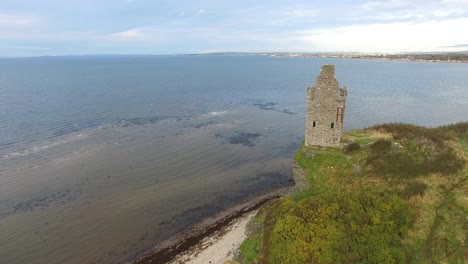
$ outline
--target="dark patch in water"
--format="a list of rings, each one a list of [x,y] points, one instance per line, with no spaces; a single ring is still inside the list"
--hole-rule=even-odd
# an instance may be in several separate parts
[[[159,229],[157,233],[160,235],[160,239],[166,239],[172,235],[187,229],[194,224],[200,222],[205,219],[211,217],[224,210],[239,203],[239,202],[244,200],[248,197],[253,197],[250,187],[248,191],[237,192],[227,189],[222,191],[223,194],[217,197],[213,202],[191,208],[186,210],[181,213],[174,216],[169,220],[161,222],[159,225]],[[253,193],[258,194],[258,191]]]
[[[210,121],[208,122],[202,123],[194,125],[193,127],[196,128],[201,128],[212,125],[217,124],[219,123],[214,121]]]
[[[265,191],[270,189],[273,187],[283,187],[290,186],[294,185],[294,181],[292,173],[292,170],[288,169],[282,169],[284,170],[279,170],[267,172],[259,173],[255,177],[249,178],[242,182],[248,184],[253,184],[251,188],[258,192],[259,191]]]
[[[300,138],[295,141],[297,142],[292,142],[286,145],[281,146],[277,146],[273,148],[276,152],[277,150],[278,155],[284,156],[285,155],[290,156],[294,154],[299,148],[303,139],[301,138]]]
[[[109,124],[109,123],[114,125],[123,127],[153,124],[157,123],[163,120],[172,119],[177,121],[181,121],[185,120],[186,121],[191,118],[187,116],[151,116],[147,117],[124,118],[111,121],[107,120],[97,120],[79,123],[77,124],[70,123],[66,124],[61,128],[54,132],[52,137],[48,137],[50,138],[61,136],[91,128],[95,128],[106,123]]]
[[[141,117],[125,119],[118,120],[118,121],[114,123],[123,127],[127,127],[131,125],[137,126],[139,125],[154,124],[159,122],[163,120],[172,119],[179,121],[183,120],[185,118],[182,116],[152,116],[150,117]]]
[[[0,218],[4,217],[8,215],[33,211],[38,210],[43,210],[49,206],[65,204],[73,201],[77,199],[81,194],[81,189],[77,189],[75,190],[71,188],[67,188],[66,190],[57,192],[50,194],[46,194],[32,199],[21,202],[12,207],[11,211],[0,215]]]
[[[287,109],[283,109],[282,112],[283,113],[290,115],[295,115],[299,113],[291,112],[291,111]]]
[[[170,220],[161,222],[159,225],[159,229],[158,233],[163,239],[167,238],[172,235],[180,232],[186,229],[195,223],[199,222],[208,217],[212,216],[226,208],[219,202],[213,202],[215,203],[206,204],[192,208],[188,209],[181,213],[172,217]]]
[[[252,106],[255,106],[259,108],[259,109],[266,110],[274,110],[277,103],[273,102],[264,102],[258,101],[254,103],[253,102]]]
[[[0,144],[0,150],[7,149],[8,147],[13,145],[17,143],[16,141],[12,141],[10,142],[5,142]]]
[[[236,131],[235,130],[234,135],[228,136],[223,136],[219,134],[214,135],[218,138],[222,138],[224,142],[231,144],[239,144],[250,147],[253,147],[257,144],[255,144],[262,135],[263,134],[257,133],[249,133],[241,131]]]
[[[298,113],[293,112],[288,109],[284,109],[282,110],[275,106],[279,105],[278,104],[274,102],[267,102],[260,100],[254,100],[252,104],[251,105],[258,108],[262,110],[273,111],[274,111],[287,114],[290,115],[295,115]]]
[[[102,124],[98,121],[90,121],[88,122],[84,122],[76,124],[70,123],[69,123],[65,125],[61,128],[54,132],[52,137],[49,137],[49,139],[60,136],[66,135],[72,133],[81,131],[90,128],[96,127]]]

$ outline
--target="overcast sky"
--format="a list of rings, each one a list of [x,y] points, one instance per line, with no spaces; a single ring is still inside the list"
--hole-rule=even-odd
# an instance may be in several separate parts
[[[199,53],[218,51],[296,51],[311,52],[334,51],[384,52],[468,50],[468,0],[448,0],[442,1],[420,0],[370,1],[351,0],[347,1],[323,0],[319,1],[229,0],[166,0],[0,0],[0,56],[72,55],[83,54],[166,54]]]

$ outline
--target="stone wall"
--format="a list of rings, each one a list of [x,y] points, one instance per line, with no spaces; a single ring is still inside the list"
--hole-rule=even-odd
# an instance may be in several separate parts
[[[340,88],[335,75],[335,65],[323,65],[317,78],[314,87],[307,88],[307,114],[306,123],[305,146],[314,146],[335,147],[339,146],[341,138],[345,108],[345,99],[347,94],[346,87]]]

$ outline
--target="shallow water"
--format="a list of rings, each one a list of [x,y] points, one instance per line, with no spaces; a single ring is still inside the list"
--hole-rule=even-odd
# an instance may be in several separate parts
[[[349,89],[344,129],[359,128],[382,122],[408,122],[430,126],[466,121],[468,109],[468,65],[347,60],[261,57],[257,56],[139,56],[109,58],[89,57],[17,59],[0,60],[0,169],[0,263],[116,263],[129,260],[145,250],[194,223],[242,200],[273,188],[292,184],[291,157],[303,138],[305,122],[305,91],[308,86],[312,86],[321,64],[335,63],[337,79]]]

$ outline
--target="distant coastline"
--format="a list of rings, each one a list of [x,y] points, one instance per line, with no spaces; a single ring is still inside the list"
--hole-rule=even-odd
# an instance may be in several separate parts
[[[320,58],[327,58],[350,59],[376,60],[391,61],[418,62],[448,63],[468,63],[468,51],[462,51],[458,52],[434,53],[400,53],[390,54],[374,53],[336,52],[305,53],[301,52],[260,52],[256,53],[242,52],[220,52],[206,53],[201,55],[254,55],[259,56],[282,57]]]
[[[468,49],[467,51],[449,52],[424,52],[402,53],[371,53],[349,52],[318,52],[314,53],[308,52],[221,52],[174,54],[95,54],[73,55],[48,55],[27,57],[0,57],[0,60],[9,60],[13,59],[17,60],[38,59],[48,59],[52,60],[61,59],[71,59],[78,60],[82,59],[99,58],[111,59],[122,58],[158,57],[189,56],[256,56],[279,57],[302,58],[320,58],[343,59],[377,60],[386,61],[417,62],[442,63],[468,63]]]

